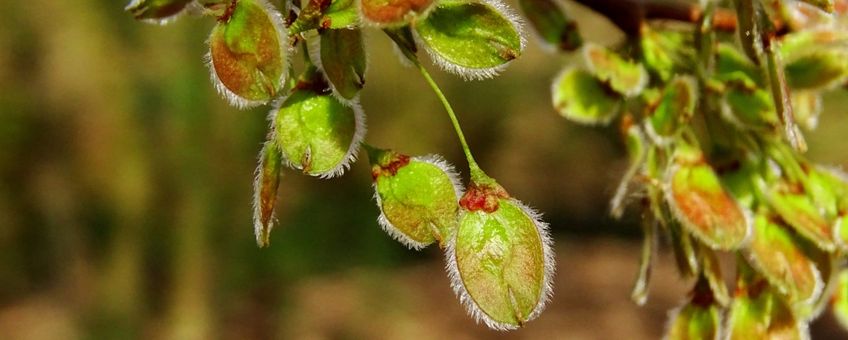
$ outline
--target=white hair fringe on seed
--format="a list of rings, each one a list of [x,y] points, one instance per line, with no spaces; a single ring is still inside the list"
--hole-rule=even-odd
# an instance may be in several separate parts
[[[541,214],[518,200],[510,198],[509,202],[514,204],[526,214],[533,222],[542,243],[544,270],[540,292],[537,303],[525,321],[530,321],[539,316],[551,298],[553,290],[553,278],[556,266],[553,250],[553,241],[549,234],[549,225],[541,220]],[[452,289],[468,312],[477,323],[481,322],[493,330],[501,331],[516,330],[518,326],[497,322],[487,315],[475,302],[465,287],[461,277],[456,259],[456,239],[459,232],[457,231],[452,237],[445,252],[446,266]],[[468,212],[462,211],[459,215],[459,220]]]
[[[430,57],[432,61],[442,69],[447,72],[458,75],[465,80],[480,80],[491,79],[507,68],[512,61],[508,61],[498,66],[487,68],[471,68],[455,64],[446,59],[430,48],[426,41],[420,37],[417,30],[413,29],[412,31],[416,44],[424,49]],[[519,52],[523,52],[526,46],[526,42],[523,19],[519,16],[508,6],[499,0],[479,0],[474,2],[486,5],[491,7],[501,14],[511,24],[518,34],[520,42]]]
[[[383,212],[382,201],[377,189],[376,182],[372,185],[374,189],[374,198],[380,211],[378,218],[378,223],[384,231],[397,241],[414,250],[420,250],[430,245],[419,242],[412,239],[395,227]],[[453,166],[446,161],[441,156],[435,155],[428,155],[421,157],[412,157],[412,160],[424,162],[431,164],[441,169],[448,177],[453,187],[457,201],[462,195],[462,191],[461,182],[458,175]]]
[[[353,111],[355,122],[355,130],[346,154],[335,167],[327,171],[308,175],[324,179],[329,179],[339,177],[345,173],[357,159],[360,147],[367,131],[366,121],[366,117],[362,108],[358,101],[352,101],[350,106],[345,106]],[[278,99],[272,104],[272,108],[269,114],[269,120],[272,120],[271,124],[275,125],[274,121],[278,111],[290,96],[290,95]],[[285,152],[285,148],[281,145],[277,145],[280,151],[284,162],[288,167],[295,169],[301,170],[304,168],[300,164],[293,162],[289,156]],[[311,150],[307,148],[307,155],[311,154]],[[335,100],[337,100],[336,96],[330,96]]]
[[[351,99],[346,98],[339,93],[335,86],[326,75],[321,57],[321,37],[319,34],[311,32],[305,32],[304,35],[309,48],[309,57],[313,64],[319,69],[323,79],[330,87],[332,91],[332,95],[343,104],[346,106],[351,107],[359,104],[359,92]],[[364,51],[366,63],[365,71],[367,72],[369,65],[367,47],[362,51]],[[361,33],[360,36],[363,46],[367,46],[367,42],[364,33]],[[358,28],[339,28],[342,29],[360,29]]]
[[[280,54],[283,59],[283,66],[281,75],[278,81],[278,85],[282,86],[288,76],[288,66],[290,62],[291,49],[288,43],[288,33],[281,14],[266,0],[249,0],[254,1],[262,7],[265,11],[269,20],[274,27],[280,44]],[[219,94],[227,100],[232,106],[243,110],[263,105],[268,103],[268,101],[257,101],[244,98],[233,92],[223,84],[216,72],[211,54],[211,35],[206,44],[210,46],[210,51],[204,57],[204,61],[207,65],[210,71],[210,78]]]

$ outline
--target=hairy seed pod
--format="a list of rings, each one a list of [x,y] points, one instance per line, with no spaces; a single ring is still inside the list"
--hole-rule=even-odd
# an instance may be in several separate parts
[[[509,197],[501,187],[495,183],[487,185],[471,184],[460,202],[461,207],[459,227],[447,250],[448,269],[453,288],[470,313],[478,322],[483,321],[488,327],[498,330],[516,329],[540,314],[550,296],[554,261],[546,225],[535,212],[516,200]]]
[[[330,178],[343,174],[355,160],[359,146],[365,134],[365,118],[360,106],[355,101],[349,107],[334,97],[319,73],[313,69],[298,84],[291,94],[280,101],[272,111],[276,135],[276,143],[289,165],[309,175],[324,178]]]
[[[124,10],[131,13],[135,19],[158,24],[166,24],[172,21],[186,10],[192,2],[192,0],[134,0],[126,6]]]
[[[492,0],[484,2],[443,1],[424,19],[415,21],[413,25],[419,44],[424,47],[434,61],[445,70],[468,79],[483,79],[493,77],[521,54],[525,45],[519,24],[506,6]]]
[[[261,247],[266,247],[270,245],[270,234],[275,224],[274,212],[277,200],[277,194],[279,185],[282,166],[282,157],[272,138],[266,142],[260,154],[259,164],[256,170],[256,175],[254,183],[254,226],[257,244]]]
[[[640,94],[647,84],[649,79],[648,75],[643,66],[639,63],[626,60],[616,53],[610,50],[595,44],[587,43],[583,48],[583,55],[587,65],[591,73],[600,80],[606,84],[614,91],[626,97],[632,97]]]
[[[732,250],[737,249],[743,245],[751,233],[751,222],[748,215],[730,194],[726,191],[712,167],[705,161],[700,151],[687,146],[679,146],[675,156],[675,163],[668,169],[665,181],[666,200],[671,210],[684,227],[694,236],[712,248],[719,250]]]
[[[209,41],[210,50],[209,56],[211,76],[217,89],[231,104],[240,108],[251,107],[267,103],[278,95],[286,76],[288,65],[288,39],[281,15],[265,0],[239,0],[232,9],[228,10],[213,29]]]
[[[734,298],[729,310],[725,325],[725,339],[732,340],[765,339],[782,339],[801,340],[810,338],[805,324],[797,319],[790,308],[777,292],[775,292],[765,279],[756,275],[753,270],[745,264],[743,259],[737,261],[740,272],[737,279],[737,285]]]
[[[694,112],[697,101],[697,87],[694,80],[690,77],[686,76],[679,76],[672,79],[663,90],[662,94],[659,101],[651,112],[647,120],[645,129],[648,135],[658,144],[667,144],[670,138],[677,134],[679,127],[688,123],[690,119],[694,116]]]
[[[816,244],[816,246],[825,251],[831,251],[835,250],[835,239],[833,233],[833,224],[824,217],[819,207],[818,208],[811,197],[810,197],[795,185],[785,182],[777,182],[769,188],[767,195],[768,203],[771,207],[786,223],[792,227],[802,236]]]
[[[572,67],[568,67],[554,81],[551,88],[554,107],[560,115],[573,122],[588,125],[605,125],[609,123],[618,115],[621,105],[621,96],[606,90],[605,85],[586,71]]]
[[[361,29],[329,29],[321,32],[319,36],[310,42],[310,57],[313,62],[324,74],[335,95],[345,103],[349,103],[357,98],[359,91],[364,87],[367,64],[366,52],[364,47]]]
[[[436,4],[436,0],[360,0],[360,11],[362,19],[366,22],[373,25],[381,27],[398,27],[406,25],[418,17],[423,17]]]
[[[719,339],[721,318],[721,309],[715,302],[713,294],[710,290],[709,285],[706,280],[702,277],[697,282],[692,292],[690,301],[685,305],[670,312],[670,318],[666,330],[665,339],[670,340],[686,340],[693,339],[706,340],[710,339],[715,340]]]
[[[452,166],[438,156],[412,157],[385,150],[369,150],[372,166],[372,177],[374,181],[376,201],[381,213],[378,220],[383,229],[391,236],[411,249],[422,249],[436,241],[444,248],[453,236],[457,227],[458,201],[461,194],[459,179]]]

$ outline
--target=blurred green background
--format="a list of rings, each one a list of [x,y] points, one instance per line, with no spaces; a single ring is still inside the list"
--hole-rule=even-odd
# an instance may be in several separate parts
[[[259,250],[254,243],[251,214],[252,180],[257,154],[265,135],[267,107],[243,112],[229,107],[213,90],[203,58],[212,20],[188,17],[165,27],[136,22],[123,11],[124,0],[34,0],[4,2],[0,31],[0,339],[475,339],[504,338],[633,339],[661,337],[667,310],[682,301],[689,283],[675,277],[670,255],[661,249],[648,304],[640,308],[627,299],[638,260],[639,232],[634,215],[619,223],[606,216],[607,203],[627,162],[613,128],[580,128],[561,119],[550,106],[549,83],[570,57],[545,54],[532,39],[524,56],[493,81],[466,82],[432,68],[456,108],[480,164],[515,196],[544,212],[556,239],[558,260],[554,299],[540,318],[515,333],[496,333],[472,322],[451,292],[438,248],[412,253],[379,230],[367,163],[360,160],[342,179],[318,180],[287,171],[281,183],[278,226],[269,249]],[[368,115],[368,143],[413,154],[441,153],[461,170],[466,166],[446,115],[421,78],[398,63],[387,38],[369,29],[370,68],[361,101]],[[839,166],[848,165],[843,136],[848,129],[845,91],[829,96],[819,132],[809,135],[812,159]],[[574,9],[587,39],[608,43],[622,38],[612,25],[580,8]],[[843,336],[828,315],[814,325],[813,337]]]

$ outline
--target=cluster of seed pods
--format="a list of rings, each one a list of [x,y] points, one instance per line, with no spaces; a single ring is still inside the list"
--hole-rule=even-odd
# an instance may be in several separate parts
[[[573,23],[563,11],[539,11],[557,6],[550,0],[532,0],[549,4],[524,7],[540,37],[564,52],[579,51],[583,63],[567,66],[552,84],[553,107],[564,117],[579,124],[607,125],[617,120],[631,163],[610,205],[614,218],[623,215],[626,201],[637,201],[646,233],[641,266],[633,292],[634,302],[645,303],[653,253],[658,233],[670,241],[681,276],[694,279],[689,299],[671,315],[665,337],[672,339],[808,339],[807,324],[831,304],[838,319],[848,327],[848,272],[845,268],[848,233],[842,225],[848,213],[848,177],[837,168],[814,164],[805,158],[803,132],[814,130],[821,110],[821,94],[844,87],[848,78],[848,23],[829,1],[736,1],[738,33],[718,31],[713,25],[717,6],[710,2],[697,24],[685,26],[644,23],[634,46],[605,47],[581,41]],[[728,289],[720,257],[735,259],[735,289]],[[778,32],[775,22],[787,25]]]
[[[271,104],[269,135],[261,151],[254,185],[255,195],[254,228],[259,247],[269,246],[282,169],[293,168],[307,175],[328,178],[343,175],[356,159],[362,145],[371,159],[375,198],[380,211],[379,224],[389,235],[410,248],[421,249],[436,242],[445,251],[446,268],[457,296],[475,319],[497,330],[515,329],[539,315],[551,293],[553,257],[547,226],[537,213],[509,195],[506,190],[480,170],[471,155],[451,107],[418,60],[418,49],[423,49],[440,68],[468,79],[492,78],[523,52],[524,42],[517,19],[506,6],[494,0],[474,1],[444,0],[307,0],[275,6],[266,0],[134,0],[126,9],[140,20],[165,23],[184,13],[213,17],[217,22],[209,36],[207,60],[214,86],[234,107],[247,108]],[[470,183],[464,191],[453,167],[438,156],[412,157],[365,144],[365,116],[357,98],[365,83],[367,55],[361,29],[369,27],[383,30],[393,42],[403,62],[417,67],[444,103],[462,143],[470,165]],[[297,75],[290,60],[301,46],[306,64]]]

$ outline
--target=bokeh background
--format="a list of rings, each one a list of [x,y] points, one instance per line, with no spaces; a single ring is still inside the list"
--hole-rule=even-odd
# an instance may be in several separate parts
[[[662,335],[667,310],[683,301],[689,282],[676,277],[668,250],[661,246],[648,303],[640,308],[627,298],[637,269],[640,239],[634,213],[619,223],[606,216],[607,203],[627,162],[614,128],[584,128],[565,122],[550,108],[549,83],[570,57],[544,53],[535,42],[496,80],[468,83],[432,68],[459,113],[479,163],[517,197],[543,211],[556,239],[557,267],[554,298],[544,314],[521,330],[509,333],[492,332],[468,318],[449,287],[439,249],[410,252],[379,230],[367,163],[360,160],[342,179],[320,180],[286,171],[280,188],[279,223],[269,249],[258,249],[253,240],[251,211],[252,179],[258,151],[265,136],[267,107],[243,112],[231,108],[215,93],[202,59],[213,20],[188,17],[166,27],[138,23],[122,10],[125,0],[4,1],[0,23],[0,339],[656,339]],[[386,37],[369,29],[370,66],[361,101],[368,115],[368,142],[414,154],[440,153],[460,168],[466,167],[445,113],[419,76],[399,64]],[[812,159],[839,166],[848,165],[844,136],[848,128],[845,90],[827,97],[820,129],[809,137]],[[587,39],[609,44],[623,37],[611,24],[570,3]],[[812,325],[814,338],[845,338],[829,315]]]

